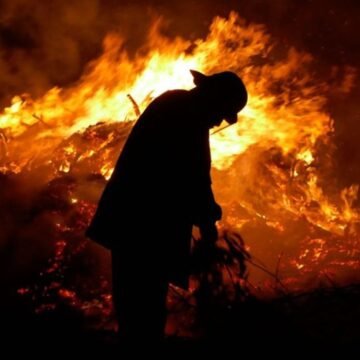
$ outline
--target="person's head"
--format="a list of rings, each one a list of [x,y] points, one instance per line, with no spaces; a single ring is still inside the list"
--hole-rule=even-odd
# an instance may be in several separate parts
[[[236,123],[237,119],[237,113],[245,107],[248,97],[246,88],[239,76],[232,72],[226,71],[213,74],[208,76],[194,70],[190,70],[196,86],[196,91],[200,94],[209,115],[209,127],[220,125],[221,121],[225,120],[230,124]]]

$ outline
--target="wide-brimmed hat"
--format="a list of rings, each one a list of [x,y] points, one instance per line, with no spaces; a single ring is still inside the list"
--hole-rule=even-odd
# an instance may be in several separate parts
[[[240,77],[236,73],[228,71],[221,72],[210,75],[206,75],[196,70],[190,70],[194,80],[194,84],[208,93],[216,100],[218,100],[224,104],[226,113],[225,120],[231,124],[235,123],[237,120],[237,113],[244,108],[247,102],[248,98],[246,87]]]

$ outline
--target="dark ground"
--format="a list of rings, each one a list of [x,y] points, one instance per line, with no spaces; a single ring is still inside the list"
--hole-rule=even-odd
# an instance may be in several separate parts
[[[200,338],[168,338],[163,346],[168,350],[180,349],[184,350],[215,351],[228,352],[240,358],[241,354],[249,352],[256,353],[264,351],[280,355],[293,354],[316,350],[329,354],[334,351],[349,351],[360,354],[360,284],[340,288],[322,289],[296,296],[284,297],[269,301],[262,301],[250,298],[243,303],[237,305],[212,307],[208,314],[206,324],[204,324],[204,336]],[[30,305],[18,297],[7,304],[2,305],[1,323],[4,345],[14,344],[24,349],[28,346],[36,348],[50,347],[54,349],[102,349],[106,351],[121,350],[114,332],[110,330],[89,330],[84,327],[84,318],[80,313],[62,304],[55,310],[36,315]]]

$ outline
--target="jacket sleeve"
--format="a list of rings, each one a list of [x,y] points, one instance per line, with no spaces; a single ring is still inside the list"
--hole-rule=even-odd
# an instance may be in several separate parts
[[[209,131],[206,129],[202,129],[196,134],[196,138],[194,141],[194,148],[192,149],[193,167],[193,202],[194,206],[193,210],[194,220],[195,225],[201,226],[213,223],[221,218],[221,207],[216,203],[212,189],[211,172],[211,157],[209,139]]]

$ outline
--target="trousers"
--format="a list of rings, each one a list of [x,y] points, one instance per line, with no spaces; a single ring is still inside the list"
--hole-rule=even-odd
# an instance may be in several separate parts
[[[112,250],[112,285],[113,303],[118,324],[118,334],[121,342],[157,342],[163,340],[167,316],[166,301],[169,281],[156,264],[147,263],[137,263],[135,258],[132,262],[124,260],[124,255],[118,250]]]

